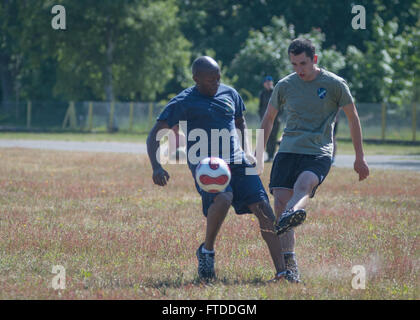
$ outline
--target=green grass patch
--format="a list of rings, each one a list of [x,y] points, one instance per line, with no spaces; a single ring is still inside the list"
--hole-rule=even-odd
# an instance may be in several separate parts
[[[420,145],[409,145],[390,143],[376,143],[364,142],[363,145],[365,154],[368,155],[420,155]],[[348,141],[338,140],[337,143],[337,155],[342,154],[354,154],[354,148],[352,142]]]
[[[60,133],[42,133],[6,132],[2,132],[0,135],[0,139],[23,140],[49,140],[66,141],[89,142],[93,141],[104,142],[145,142],[147,138],[147,133],[124,133],[120,132],[116,133],[70,133],[66,132]]]

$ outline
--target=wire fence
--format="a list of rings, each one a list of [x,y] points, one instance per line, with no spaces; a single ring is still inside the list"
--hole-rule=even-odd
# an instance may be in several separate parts
[[[163,104],[152,102],[58,102],[24,101],[18,103],[14,102],[4,103],[0,106],[0,130],[61,131],[100,132],[113,132],[120,131],[136,133],[145,133],[150,130],[159,114],[164,108]],[[362,127],[364,139],[385,140],[419,141],[420,133],[420,118],[417,111],[418,105],[413,103],[401,106],[384,103],[356,103]],[[337,138],[351,138],[346,116],[340,110]],[[261,120],[257,114],[250,112],[246,114],[248,128],[259,128]]]
[[[400,106],[394,104],[386,103],[379,104],[375,103],[358,103],[357,108],[361,124],[364,139],[388,141],[396,140],[401,141],[415,141],[419,139],[420,135],[420,118],[417,114],[418,105],[414,103]],[[350,132],[346,116],[342,110],[339,114],[337,138],[346,138],[350,137]]]
[[[138,133],[145,132],[150,129],[159,113],[163,110],[164,106],[153,102],[148,103],[144,102],[53,102],[26,101],[17,103],[6,103],[1,106],[0,111],[0,127],[4,130],[29,130],[52,131],[62,131],[107,132],[124,131]]]

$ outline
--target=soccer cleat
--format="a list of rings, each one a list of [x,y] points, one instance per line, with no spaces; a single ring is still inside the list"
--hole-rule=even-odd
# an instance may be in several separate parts
[[[306,217],[306,213],[305,210],[301,209],[294,211],[292,210],[294,209],[289,209],[283,213],[280,219],[276,225],[275,226],[278,235],[282,234],[297,226],[298,226],[303,223]]]
[[[285,276],[285,278],[288,282],[293,283],[301,283],[301,281],[299,277],[299,274],[297,274],[290,270],[286,270],[288,271]]]
[[[286,269],[290,271],[290,282],[300,283],[301,282],[300,278],[300,274],[298,268],[297,262],[294,253],[285,253],[284,256],[285,263]]]
[[[202,251],[202,247],[205,246],[203,242],[197,250],[196,253],[198,260],[198,274],[200,278],[207,281],[211,279],[215,278],[214,264],[215,258],[215,254],[213,253],[203,253]]]
[[[272,283],[278,282],[284,280],[286,280],[291,283],[300,283],[301,281],[295,277],[292,271],[290,270],[286,270],[276,274],[276,276],[272,279],[267,282]]]

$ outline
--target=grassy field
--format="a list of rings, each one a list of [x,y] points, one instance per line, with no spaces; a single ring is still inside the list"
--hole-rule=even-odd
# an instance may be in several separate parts
[[[148,134],[121,133],[122,132],[116,133],[71,133],[67,132],[59,133],[36,133],[14,132],[0,132],[0,139],[23,140],[46,140],[69,141],[88,142],[92,141],[107,142],[107,141],[114,142],[138,142],[145,143]]]
[[[118,142],[132,142],[145,143],[148,134],[141,134],[119,133],[114,134],[106,133],[89,133],[91,134],[82,133],[18,133],[4,132],[0,134],[0,139],[8,139],[17,140],[21,139],[28,140],[47,140],[70,141],[87,142],[94,141],[107,142],[105,141]],[[366,155],[420,155],[420,145],[408,145],[386,144],[364,143],[364,147]],[[338,154],[354,154],[352,142],[339,140],[338,145]]]
[[[201,212],[201,203],[194,187],[190,172],[183,166],[174,165],[168,168],[171,178],[168,187],[161,188],[151,184],[151,170],[146,158],[132,155],[43,151],[16,149],[1,149],[0,157],[0,299],[419,299],[419,238],[420,176],[411,172],[374,171],[367,181],[360,184],[352,170],[334,168],[308,207],[308,219],[297,231],[297,255],[305,285],[290,284],[286,282],[271,284],[266,283],[275,273],[266,247],[260,236],[256,219],[252,215],[238,216],[230,211],[216,243],[216,271],[219,279],[211,285],[201,284],[196,277],[197,261],[194,252],[203,239],[205,222]],[[364,265],[367,277],[365,290],[356,290],[351,287],[353,265]],[[63,265],[66,271],[66,290],[51,289],[53,265]],[[263,179],[266,187],[271,164],[267,164]]]

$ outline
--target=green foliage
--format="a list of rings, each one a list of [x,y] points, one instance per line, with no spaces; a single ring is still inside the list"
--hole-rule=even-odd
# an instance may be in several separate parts
[[[65,5],[70,14],[68,20],[79,22],[70,27],[67,36],[60,42],[59,53],[59,72],[57,88],[57,92],[81,99],[86,99],[81,88],[90,88],[96,99],[112,99],[104,88],[114,83],[115,96],[122,100],[140,99],[145,100],[153,100],[158,92],[162,92],[166,82],[174,76],[174,67],[181,68],[189,63],[189,44],[178,30],[177,9],[173,1],[139,1],[109,1],[102,3],[99,9],[92,2],[80,1],[70,1]]]
[[[385,24],[380,16],[376,15],[372,23],[373,27],[373,40],[366,41],[365,45],[367,49],[366,52],[362,52],[353,46],[349,46],[346,54],[347,64],[349,69],[350,83],[355,95],[359,101],[380,102],[389,102],[401,105],[404,102],[409,101],[413,98],[414,84],[418,79],[418,72],[416,75],[415,70],[419,70],[419,63],[414,52],[415,43],[419,44],[419,32],[414,28],[409,28],[402,34],[398,34],[399,27],[397,21],[390,21]]]
[[[0,96],[3,101],[12,100],[165,100],[191,84],[190,64],[198,55],[209,53],[222,65],[223,82],[235,86],[242,93],[257,96],[263,76],[270,74],[277,80],[292,71],[287,58],[286,50],[289,42],[298,35],[305,35],[317,43],[319,65],[344,77],[349,83],[357,100],[369,102],[386,101],[399,104],[413,100],[420,101],[419,58],[420,1],[416,0],[401,1],[379,0],[357,2],[366,8],[366,30],[352,30],[351,25],[353,0],[313,2],[302,0],[287,1],[267,0],[234,1],[230,0],[155,0],[123,0],[119,1],[69,0],[36,0],[32,1],[0,1]],[[51,29],[51,8],[57,4],[65,5],[67,20],[67,30],[61,31]]]
[[[420,46],[420,17],[417,21],[416,25],[411,26],[407,26],[402,34],[403,42],[400,56],[396,58],[396,72],[399,77],[406,80],[405,84],[411,92],[411,101],[420,102],[420,57],[418,53]],[[419,12],[420,12],[420,2],[419,0],[413,8]]]
[[[257,96],[262,87],[262,81],[264,76],[271,75],[275,81],[285,76],[292,71],[287,54],[287,49],[291,40],[295,37],[293,26],[288,27],[284,19],[275,17],[268,26],[264,27],[262,31],[251,30],[243,48],[239,52],[234,59],[230,67],[230,73],[237,76],[236,87],[245,89],[250,92],[253,96]]]
[[[263,28],[262,31],[251,30],[248,38],[244,46],[232,62],[230,72],[237,76],[236,86],[241,89],[245,89],[250,92],[255,97],[262,88],[262,80],[265,75],[270,75],[277,81],[293,71],[287,52],[289,44],[295,37],[295,31],[293,25],[288,25],[283,17],[274,17],[269,25]],[[320,29],[313,29],[310,33],[299,35],[299,37],[309,38],[314,43],[319,59],[320,66],[334,72],[340,71],[345,65],[345,60],[343,55],[334,49],[323,50],[322,46],[325,41],[325,36]]]

